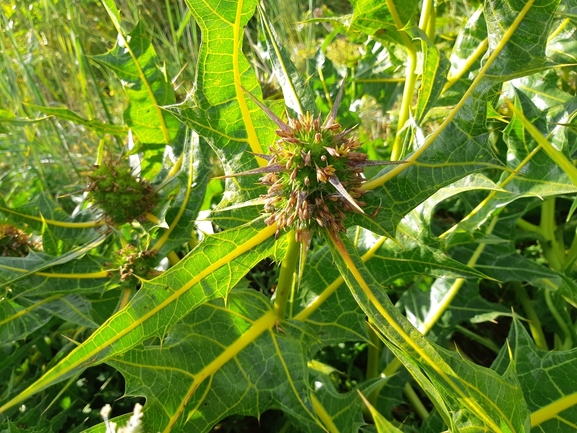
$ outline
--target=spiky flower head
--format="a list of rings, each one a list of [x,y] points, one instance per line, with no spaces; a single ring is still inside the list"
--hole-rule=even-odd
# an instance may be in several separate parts
[[[361,206],[365,204],[356,200],[365,193],[359,189],[362,182],[363,163],[366,159],[366,155],[355,151],[361,146],[355,139],[349,138],[338,123],[329,121],[322,124],[319,116],[315,118],[308,113],[295,118],[288,118],[287,128],[277,130],[280,138],[270,148],[270,157],[268,166],[279,168],[261,177],[261,182],[269,187],[265,199],[264,211],[270,214],[265,221],[270,225],[277,222],[279,232],[286,227],[294,227],[298,241],[307,240],[314,228],[320,226],[336,233],[345,230],[344,221],[347,212],[362,212]]]
[[[111,163],[106,163],[96,167],[89,177],[91,182],[85,190],[89,192],[89,199],[102,209],[106,220],[110,224],[120,224],[136,220],[141,221],[145,219],[145,215],[155,207],[157,200],[157,194],[151,184],[146,180],[137,178],[133,175],[130,167]]]
[[[350,130],[344,130],[336,120],[336,114],[342,95],[342,87],[333,108],[325,122],[309,113],[293,118],[287,115],[287,123],[284,122],[251,95],[253,99],[280,128],[276,131],[279,138],[269,149],[269,155],[257,155],[268,160],[268,166],[245,173],[266,173],[260,181],[268,187],[267,193],[263,196],[265,203],[264,209],[268,216],[265,221],[269,225],[278,224],[277,237],[284,228],[294,228],[297,241],[309,242],[312,230],[318,227],[324,228],[335,234],[345,230],[344,221],[347,213],[356,212],[362,213],[363,202],[358,200],[364,193],[360,188],[364,179],[362,173],[367,161],[366,155],[357,151],[361,145],[355,139],[348,136]]]

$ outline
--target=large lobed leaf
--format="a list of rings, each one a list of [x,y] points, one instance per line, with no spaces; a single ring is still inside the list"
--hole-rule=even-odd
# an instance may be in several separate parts
[[[142,23],[138,23],[129,34],[124,35],[123,30],[119,29],[119,41],[113,49],[104,54],[92,57],[93,60],[113,71],[122,82],[129,99],[129,104],[124,113],[124,119],[127,125],[134,130],[144,149],[162,150],[164,145],[170,143],[177,135],[179,123],[174,116],[160,108],[165,105],[174,104],[175,100],[175,95],[165,70],[159,66],[159,60],[150,39],[146,33]]]
[[[274,133],[266,116],[245,92],[247,91],[261,99],[261,93],[254,73],[242,51],[242,44],[245,25],[254,13],[257,1],[253,0],[238,2],[220,2],[218,9],[214,9],[208,0],[186,2],[202,31],[202,42],[194,88],[186,102],[181,105],[170,109],[182,122],[196,131],[212,146],[222,163],[226,174],[239,173],[261,165],[266,165],[266,161],[256,157],[250,152],[264,154],[268,144],[272,142]],[[256,180],[253,176],[228,180],[223,204],[256,197],[263,189],[255,186]]]
[[[516,365],[518,379],[529,409],[532,413],[531,418],[531,432],[557,432],[562,433],[574,431],[577,424],[577,412],[574,406],[577,398],[576,389],[577,366],[576,349],[564,351],[546,351],[538,350],[519,320],[514,319],[508,338],[509,346],[502,349],[492,368],[501,374],[512,364]]]
[[[135,346],[152,337],[163,338],[170,327],[179,321],[195,308],[211,299],[226,297],[229,291],[244,275],[251,268],[265,257],[281,254],[282,245],[273,243],[271,238],[275,230],[274,226],[262,229],[263,222],[259,220],[251,225],[246,225],[208,238],[177,265],[154,280],[143,282],[142,287],[126,307],[107,320],[91,337],[31,386],[0,408],[3,411],[42,389],[66,378],[87,367],[120,355]]]
[[[352,251],[348,242],[329,238],[331,249],[335,262],[358,303],[384,338],[384,342],[395,355],[399,358],[436,405],[446,424],[458,427],[473,426],[480,431],[485,430],[499,432],[527,432],[529,421],[528,412],[513,371],[509,371],[502,377],[490,370],[476,365],[426,340],[393,305],[387,296],[356,254],[346,254],[344,248]]]

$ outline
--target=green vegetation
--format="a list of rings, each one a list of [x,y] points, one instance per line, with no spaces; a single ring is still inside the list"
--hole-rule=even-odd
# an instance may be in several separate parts
[[[577,169],[574,162],[577,152],[577,4],[568,0],[462,2],[345,0],[178,0],[153,2],[134,0],[7,0],[0,7],[0,352],[0,432],[112,432],[206,432],[575,432],[577,424]]]

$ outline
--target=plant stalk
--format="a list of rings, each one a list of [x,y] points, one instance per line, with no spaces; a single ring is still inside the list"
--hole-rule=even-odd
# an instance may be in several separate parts
[[[287,234],[288,240],[287,252],[282,262],[277,286],[275,292],[275,297],[273,309],[279,320],[285,319],[287,302],[290,296],[291,291],[293,287],[294,277],[300,249],[299,244],[296,240],[294,230],[292,230]]]
[[[554,303],[552,298],[552,294],[550,290],[546,290],[544,291],[546,303],[550,312],[560,328],[563,332],[565,336],[565,340],[558,349],[563,350],[569,350],[572,346],[572,337],[570,331]]]
[[[422,402],[409,382],[405,383],[404,391],[406,396],[413,408],[417,414],[422,420],[426,420],[429,416],[429,413]]]
[[[513,286],[517,300],[521,302],[526,315],[529,320],[529,328],[537,347],[542,350],[548,350],[548,346],[545,338],[539,318],[533,307],[532,303],[528,295],[524,286],[516,281]]]
[[[462,334],[479,343],[486,347],[492,351],[496,354],[499,354],[500,349],[491,339],[483,337],[472,331],[460,325],[456,325],[454,328]]]
[[[541,206],[541,218],[540,225],[541,233],[544,238],[542,245],[544,254],[548,261],[549,265],[553,270],[560,271],[563,269],[564,255],[564,248],[558,241],[555,234],[556,227],[555,218],[555,198],[553,197],[545,200]]]
[[[407,62],[405,70],[406,74],[406,80],[400,107],[396,134],[391,155],[391,160],[396,161],[402,158],[403,154],[403,135],[401,132],[410,116],[410,111],[412,104],[416,81],[416,76],[415,72],[417,64],[417,54],[415,46],[407,34],[403,30],[404,24],[400,19],[395,6],[392,0],[386,0],[387,5],[391,13],[407,54]]]
[[[424,31],[427,35],[431,42],[434,42],[435,30],[435,26],[436,12],[434,6],[434,0],[423,0],[423,7],[421,12],[419,24],[419,28]]]

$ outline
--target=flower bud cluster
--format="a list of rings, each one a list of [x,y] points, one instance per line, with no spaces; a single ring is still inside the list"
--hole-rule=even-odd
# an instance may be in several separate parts
[[[120,224],[136,220],[144,220],[146,213],[150,211],[155,207],[157,200],[157,195],[152,186],[148,181],[134,177],[129,166],[114,165],[109,163],[96,167],[89,177],[91,182],[85,190],[89,192],[89,199],[103,211],[108,224]]]
[[[284,228],[294,228],[297,241],[308,241],[312,230],[317,227],[322,227],[335,233],[345,231],[344,220],[348,212],[362,212],[361,207],[366,203],[356,200],[365,193],[359,188],[364,179],[362,174],[367,155],[355,151],[361,146],[355,139],[347,137],[349,130],[344,130],[331,116],[321,125],[321,119],[307,113],[297,118],[288,118],[287,126],[277,130],[278,140],[270,148],[268,168],[272,169],[260,181],[269,187],[265,198],[265,212],[269,214],[266,220],[267,225],[278,224],[277,236]]]

